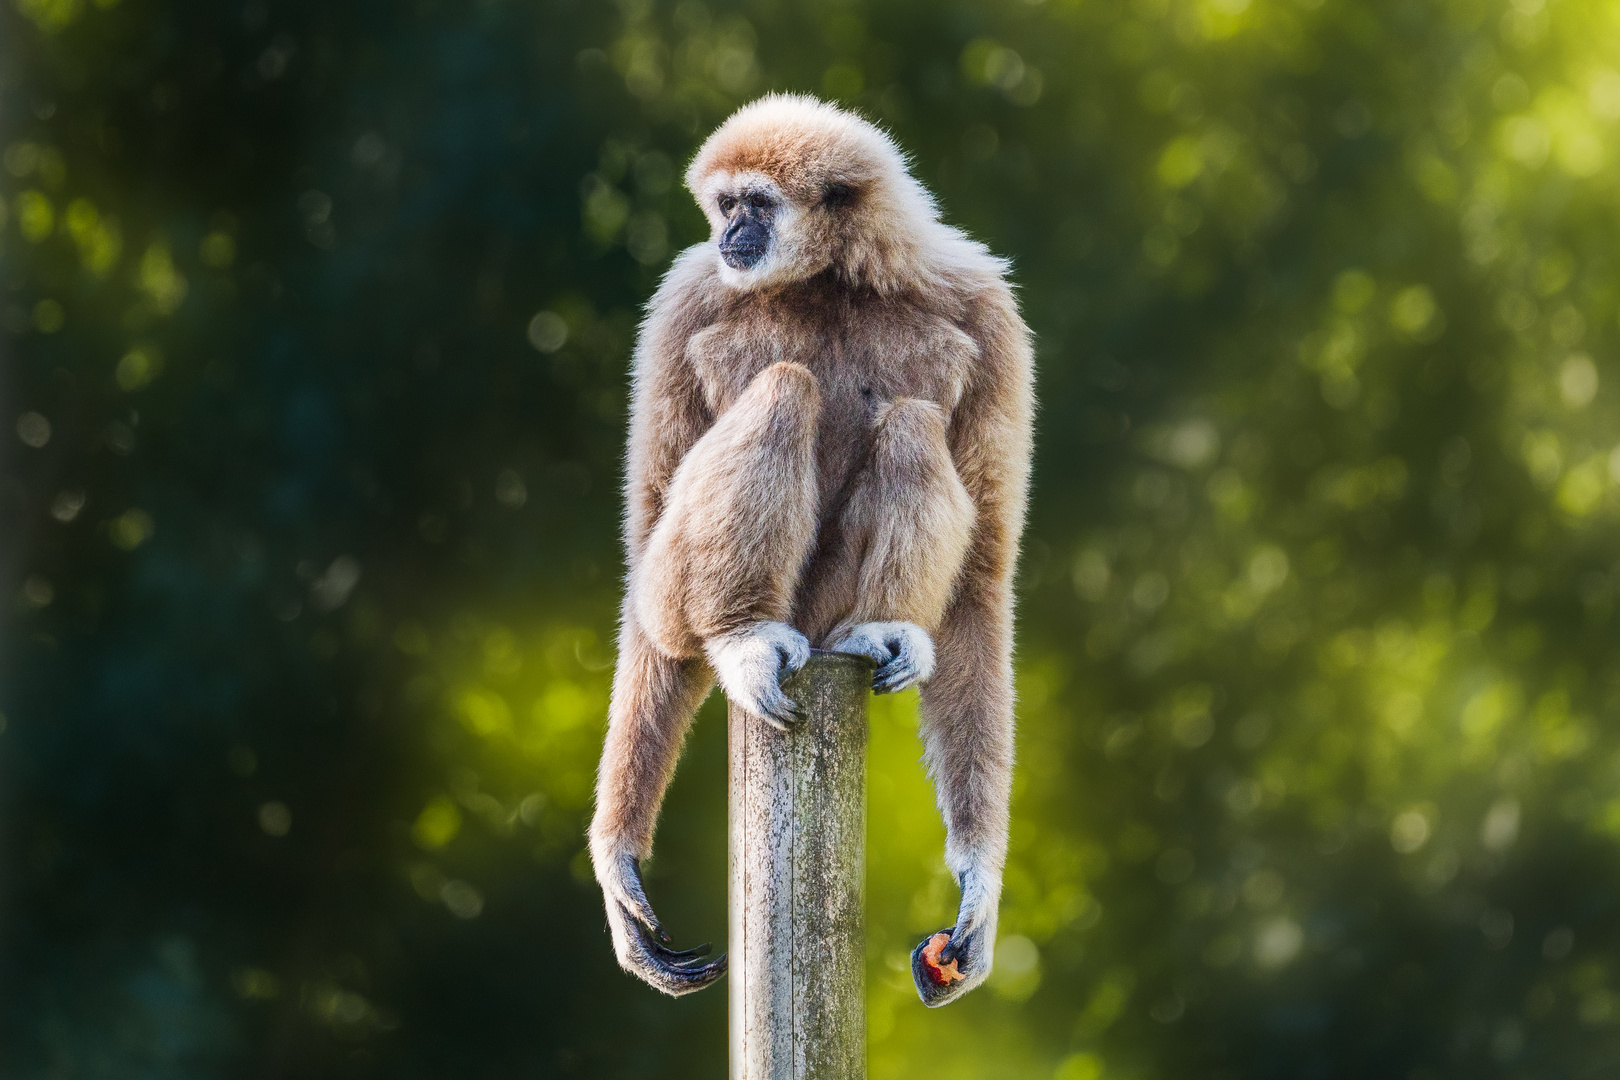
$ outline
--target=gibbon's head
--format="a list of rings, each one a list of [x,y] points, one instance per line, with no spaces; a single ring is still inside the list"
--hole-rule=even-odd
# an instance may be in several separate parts
[[[772,94],[741,108],[709,137],[687,170],[686,183],[710,221],[721,280],[732,288],[749,289],[786,284],[832,269],[843,281],[887,292],[919,277],[925,247],[942,229],[932,197],[907,171],[905,158],[887,134],[860,117],[809,96]]]

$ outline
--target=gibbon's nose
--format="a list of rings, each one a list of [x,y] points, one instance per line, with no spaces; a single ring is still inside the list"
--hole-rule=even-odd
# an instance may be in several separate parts
[[[728,266],[737,270],[751,269],[763,259],[767,251],[770,231],[767,223],[745,209],[731,221],[722,235],[719,245],[721,256]]]

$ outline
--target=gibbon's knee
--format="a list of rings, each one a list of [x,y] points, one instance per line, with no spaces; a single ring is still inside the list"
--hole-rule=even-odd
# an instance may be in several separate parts
[[[637,619],[653,643],[668,656],[699,656],[704,641],[755,621],[785,621],[816,526],[817,500],[815,447],[821,395],[814,376],[802,365],[779,361],[764,370],[686,455],[670,481],[663,513],[653,529],[631,585]]]
[[[956,470],[948,445],[945,415],[937,404],[919,399],[900,398],[881,408],[876,418],[872,455],[863,477],[849,503],[848,513],[856,533],[867,536],[866,552],[860,566],[854,606],[844,626],[874,621],[912,622],[932,634],[938,627],[971,540],[975,516],[974,505]]]
[[[956,476],[948,445],[945,412],[935,402],[914,398],[898,398],[879,407],[874,418],[873,464],[872,474],[877,483],[916,480],[932,485]],[[967,504],[971,515],[971,501]]]

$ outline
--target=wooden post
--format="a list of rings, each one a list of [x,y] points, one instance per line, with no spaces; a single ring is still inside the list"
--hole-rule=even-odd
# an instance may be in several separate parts
[[[730,1077],[734,1080],[862,1080],[866,1076],[864,997],[864,854],[867,705],[873,666],[862,658],[818,651],[782,688],[804,710],[804,718],[786,734],[732,706],[729,712],[729,929]]]

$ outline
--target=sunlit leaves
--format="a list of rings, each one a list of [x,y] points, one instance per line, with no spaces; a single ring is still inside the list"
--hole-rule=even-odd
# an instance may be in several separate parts
[[[199,244],[198,257],[203,264],[212,268],[221,270],[229,268],[236,259],[236,246],[234,238],[227,231],[216,230],[205,235]]]
[[[1430,341],[1439,336],[1444,324],[1444,318],[1430,289],[1426,285],[1418,284],[1405,287],[1396,293],[1390,302],[1389,315],[1390,324],[1400,336],[1415,341]]]
[[[154,241],[147,248],[140,261],[137,273],[137,284],[150,300],[157,311],[165,315],[171,314],[185,299],[189,286],[186,278],[176,267],[168,246],[161,241]]]
[[[1168,144],[1160,156],[1156,170],[1160,180],[1168,187],[1175,188],[1184,187],[1198,177],[1204,170],[1204,156],[1197,139],[1189,136],[1180,136]]]
[[[631,204],[627,197],[599,176],[591,175],[582,184],[582,216],[587,234],[606,246],[616,238],[630,216]]]
[[[459,834],[462,823],[461,811],[448,797],[440,795],[435,797],[424,806],[412,826],[412,836],[418,846],[430,851],[442,848]]]
[[[54,207],[50,199],[41,191],[30,189],[19,193],[13,201],[13,208],[19,233],[30,243],[39,243],[51,235],[55,228],[56,216]]]
[[[136,347],[127,352],[118,362],[114,371],[114,377],[119,387],[127,392],[138,390],[150,383],[158,374],[162,368],[161,355],[152,347]]]
[[[108,526],[108,534],[111,541],[115,546],[125,551],[133,551],[151,538],[155,530],[155,524],[151,516],[145,511],[137,507],[128,509],[111,521]]]
[[[17,9],[32,22],[42,33],[51,34],[59,32],[74,22],[87,5],[84,0],[16,0]],[[114,7],[119,0],[94,0],[94,7],[104,9]]]
[[[21,415],[16,422],[15,429],[18,438],[24,445],[37,449],[42,448],[49,443],[52,435],[52,426],[47,418],[37,412],[29,411]]]
[[[992,39],[980,38],[971,42],[964,48],[960,58],[961,71],[971,85],[998,89],[1013,105],[1032,106],[1040,99],[1044,85],[1044,78],[1040,70],[1028,64],[1018,52]]]
[[[473,734],[485,740],[513,734],[512,710],[503,697],[497,693],[480,689],[471,689],[461,693],[455,700],[455,711],[464,726]]]
[[[567,342],[569,330],[566,322],[555,312],[543,310],[537,313],[531,318],[527,328],[527,340],[539,352],[548,354],[557,352]]]

